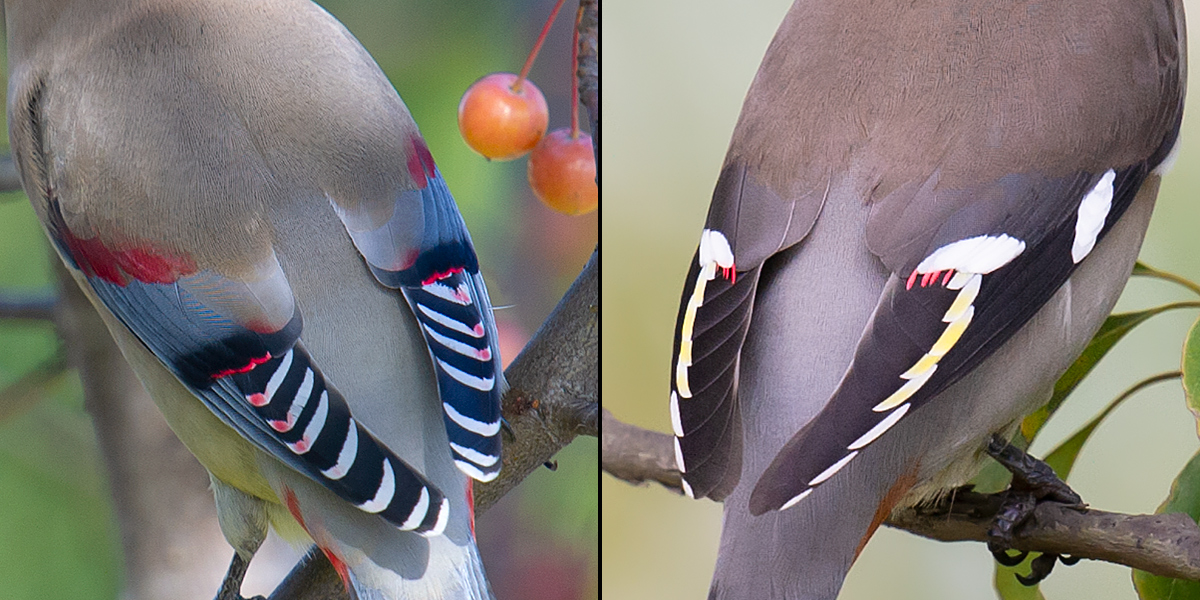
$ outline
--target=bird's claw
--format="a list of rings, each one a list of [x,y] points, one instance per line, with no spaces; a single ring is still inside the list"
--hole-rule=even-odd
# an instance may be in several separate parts
[[[1013,549],[1013,535],[1016,529],[1032,517],[1038,503],[1044,501],[1053,501],[1078,509],[1087,508],[1081,497],[1059,478],[1048,464],[1031,456],[995,434],[989,442],[987,453],[1012,473],[1013,480],[992,525],[988,530],[988,548],[998,562],[1007,567],[1015,566],[1024,560],[1028,553],[1022,551],[1015,557],[1007,555],[1007,550]],[[1027,586],[1033,586],[1046,578],[1059,560],[1069,566],[1078,562],[1079,558],[1046,553],[1031,560],[1031,573],[1027,576],[1015,575],[1019,582]]]

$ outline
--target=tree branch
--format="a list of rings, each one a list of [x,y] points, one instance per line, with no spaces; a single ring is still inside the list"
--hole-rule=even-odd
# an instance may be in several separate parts
[[[50,321],[55,319],[57,301],[57,297],[15,297],[7,295],[0,295],[0,319],[18,319]]]
[[[1187,514],[1145,515],[1127,515],[1090,509],[1078,510],[1059,504],[1045,503],[1038,506],[1032,518],[1015,532],[1015,549],[1050,553],[1117,563],[1167,577],[1200,581],[1200,528]],[[654,481],[680,493],[680,476],[675,467],[672,436],[622,423],[605,411],[602,441],[602,469],[615,477],[636,484]],[[928,538],[941,541],[986,541],[986,533],[1000,505],[1001,496],[960,491],[937,505],[905,509],[894,512],[885,524]]]

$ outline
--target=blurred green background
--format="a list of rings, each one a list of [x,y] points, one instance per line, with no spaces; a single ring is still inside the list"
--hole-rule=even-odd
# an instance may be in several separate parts
[[[606,407],[623,421],[669,433],[667,402],[671,337],[685,269],[694,251],[714,185],[745,92],[790,0],[657,0],[610,0],[604,7],[603,107],[607,124],[602,170],[604,263],[603,384]],[[636,488],[605,475],[600,486],[604,508],[602,584],[606,597],[624,600],[705,598],[715,558],[720,528],[720,505],[707,501],[690,501],[657,487]],[[1084,449],[1069,482],[1091,505],[1107,511],[1152,513],[1167,494],[1171,481],[1198,448],[1196,423],[1185,407],[1181,387],[1175,382],[1157,385],[1130,399],[1105,422]],[[871,541],[847,579],[842,600],[971,600],[996,598],[991,586],[992,559],[981,544],[942,544],[883,527]],[[1121,390],[1149,375],[1178,368],[1183,337],[1196,311],[1177,311],[1157,317],[1133,332],[1099,366],[1047,426],[1033,451],[1041,455],[1073,432]],[[1194,91],[1187,105],[1180,158],[1165,181],[1141,257],[1148,264],[1200,281],[1200,240],[1195,233],[1200,217],[1200,94]],[[1134,599],[1129,569],[1086,560],[1071,568],[1058,567],[1041,588],[1047,599]],[[1184,291],[1162,282],[1134,279],[1117,307],[1123,311],[1186,298]],[[1200,41],[1200,0],[1185,0],[1193,22],[1191,39]]]
[[[563,217],[544,208],[531,194],[525,181],[525,160],[493,164],[470,152],[457,133],[456,110],[460,95],[477,78],[494,71],[518,71],[553,4],[550,0],[499,3],[481,0],[446,2],[383,0],[334,0],[319,2],[345,23],[383,67],[416,119],[470,227],[495,305],[510,307],[497,311],[505,361],[513,359],[577,274],[596,243],[597,216]],[[102,467],[76,375],[69,371],[29,389],[8,390],[0,398],[0,600],[106,600],[118,598],[121,573],[120,545]],[[498,599],[595,599],[598,576],[597,444],[595,438],[580,438],[558,455],[558,472],[540,469],[477,523],[481,550]],[[0,294],[12,299],[53,295],[50,250],[22,193],[0,195]],[[573,4],[562,11],[530,76],[548,97],[551,129],[569,125]],[[0,319],[0,387],[14,383],[54,356],[59,344],[52,324]],[[214,577],[209,598],[220,581]]]

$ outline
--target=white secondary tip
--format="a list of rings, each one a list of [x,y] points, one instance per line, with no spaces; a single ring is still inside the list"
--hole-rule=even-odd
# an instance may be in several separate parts
[[[921,274],[951,270],[972,273],[987,274],[1005,265],[1022,253],[1025,248],[1025,242],[1005,234],[997,235],[982,235],[953,242],[936,249],[917,266],[916,271]]]
[[[803,492],[794,497],[786,502],[781,506],[779,510],[785,510],[790,508],[796,505],[803,499],[812,493],[814,489],[810,487]]]
[[[695,499],[694,493],[691,487],[687,482],[686,479],[681,479],[682,488],[686,496],[691,499]]]
[[[673,430],[676,437],[682,437],[684,434],[679,411],[679,401],[677,393],[672,391],[670,399],[670,412]]]
[[[443,534],[447,526],[450,507],[448,499],[443,497],[439,510],[437,519],[433,528],[420,534],[424,537],[430,537],[439,536]]]
[[[1115,170],[1108,169],[1094,187],[1084,196],[1079,207],[1072,249],[1072,259],[1074,263],[1078,264],[1091,252],[1104,225],[1111,208],[1114,191],[1113,184],[1115,177]]]
[[[734,257],[728,240],[720,231],[705,229],[702,233],[699,249],[699,264],[703,266],[715,262],[720,268],[730,268],[734,266]]]
[[[687,472],[686,471],[684,460],[679,437],[673,437],[676,463],[677,470],[682,474]]]

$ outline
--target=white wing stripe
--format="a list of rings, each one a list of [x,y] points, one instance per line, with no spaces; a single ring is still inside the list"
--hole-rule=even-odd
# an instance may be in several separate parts
[[[310,369],[306,369],[305,376],[288,411],[289,418],[287,422],[293,425],[299,417],[306,406],[313,389],[314,381],[314,372]]]
[[[430,502],[430,496],[426,487],[422,487],[419,497],[409,516],[403,523],[399,525],[399,529],[404,530],[412,530],[419,526],[423,521],[428,511]]]
[[[482,337],[483,333],[478,333],[463,323],[431,309],[417,302],[417,307],[419,311],[431,320],[452,330],[477,338]]]
[[[852,451],[861,449],[871,443],[893,426],[904,416],[911,406],[909,403],[905,403],[890,413],[881,421],[871,429],[849,445],[847,449]]]
[[[429,334],[432,339],[447,348],[464,356],[481,362],[490,361],[490,348],[478,349],[459,341],[440,334],[427,325],[422,324],[423,329]],[[487,355],[483,355],[486,351]]]
[[[454,461],[458,469],[469,476],[472,480],[483,482],[488,482],[498,477],[499,471],[485,472],[477,466],[466,460],[455,459]]]
[[[337,462],[334,466],[322,471],[323,475],[332,480],[338,480],[345,476],[352,467],[357,453],[358,440],[357,425],[353,418],[349,418],[349,428],[338,458]]]
[[[327,416],[329,404],[327,391],[323,391],[318,400],[318,405],[311,420],[306,427],[302,436],[298,442],[286,444],[295,454],[303,454],[307,452],[311,449],[312,443],[320,434],[324,426]]]
[[[480,436],[489,437],[496,435],[499,431],[500,427],[499,419],[492,423],[485,423],[462,414],[457,411],[451,404],[443,402],[443,407],[447,415],[457,424],[467,430]]]
[[[1078,210],[1072,249],[1072,259],[1075,264],[1079,263],[1092,251],[1110,210],[1114,192],[1113,184],[1115,177],[1115,171],[1110,169],[1105,172],[1097,183],[1083,198]]]
[[[275,393],[283,382],[286,376],[289,371],[294,358],[294,353],[292,349],[289,349],[279,364],[269,380],[265,388],[264,393],[268,400],[272,399]]]
[[[838,472],[858,454],[858,451],[853,451],[816,476],[809,482],[809,486],[812,487],[824,482]]]
[[[440,298],[449,302],[461,305],[469,305],[472,303],[469,293],[466,292],[466,287],[465,283],[456,288],[452,288],[440,282],[435,282],[422,286],[422,290],[431,295]]]
[[[810,487],[796,496],[786,502],[780,507],[779,511],[785,510],[794,506],[814,491],[814,488]]]
[[[450,441],[451,448],[457,453],[466,459],[481,467],[491,467],[499,460],[499,456],[485,454],[471,448],[462,446]]]
[[[439,358],[435,357],[438,365],[451,377],[464,385],[484,392],[492,390],[494,383],[494,378],[490,377],[486,378],[481,378],[467,373],[447,363]]]
[[[369,513],[379,513],[388,507],[391,502],[395,492],[396,484],[394,472],[389,459],[384,458],[383,463],[383,475],[375,496],[370,500],[358,505],[358,508]],[[422,492],[425,493],[425,488],[422,488]],[[429,501],[426,497],[426,505]],[[410,521],[406,520],[405,525]]]

